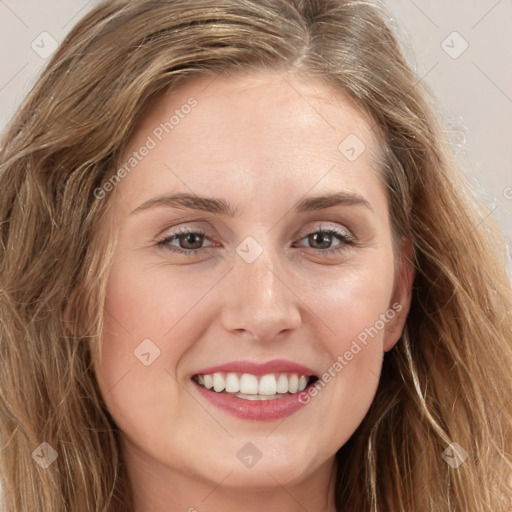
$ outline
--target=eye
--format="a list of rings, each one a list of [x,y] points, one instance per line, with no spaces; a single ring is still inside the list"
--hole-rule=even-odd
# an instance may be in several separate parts
[[[201,249],[205,240],[207,240],[206,235],[203,231],[197,229],[195,230],[186,228],[175,232],[161,240],[157,241],[157,245],[162,248],[171,252],[190,255],[191,254],[195,255],[199,253],[199,249]]]
[[[329,228],[322,228],[310,233],[300,241],[307,240],[313,250],[320,254],[327,254],[340,252],[347,249],[347,246],[355,246],[356,244],[355,240],[351,234],[348,231],[337,229],[331,227]],[[332,244],[337,241],[335,245]]]

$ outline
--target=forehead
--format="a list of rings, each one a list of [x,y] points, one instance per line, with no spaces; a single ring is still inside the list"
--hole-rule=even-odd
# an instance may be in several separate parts
[[[303,194],[313,186],[342,186],[345,190],[362,191],[376,182],[379,167],[380,149],[373,122],[340,91],[317,79],[307,79],[288,74],[251,74],[197,78],[157,98],[140,122],[120,162],[131,171],[119,186],[127,195],[176,190],[191,192],[203,190],[207,179],[208,189],[220,196],[227,186],[255,193],[285,194],[293,190]]]

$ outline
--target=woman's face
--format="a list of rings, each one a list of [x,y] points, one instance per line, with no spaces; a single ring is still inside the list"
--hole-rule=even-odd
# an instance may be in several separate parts
[[[133,472],[189,478],[212,488],[225,478],[220,488],[290,486],[308,479],[319,481],[331,474],[335,452],[347,441],[368,411],[378,385],[384,351],[391,349],[400,335],[409,304],[410,270],[393,251],[386,195],[376,161],[380,150],[371,123],[345,97],[321,83],[276,74],[210,78],[194,81],[159,99],[140,123],[119,167],[125,166],[113,191],[111,219],[120,235],[108,281],[102,360],[95,367],[105,402],[122,433],[125,455]]]

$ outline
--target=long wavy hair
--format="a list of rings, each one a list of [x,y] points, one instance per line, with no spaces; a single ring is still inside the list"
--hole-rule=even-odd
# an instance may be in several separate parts
[[[336,502],[339,510],[382,512],[499,512],[511,509],[509,478],[512,471],[512,298],[506,271],[505,245],[487,210],[474,197],[456,164],[430,96],[405,60],[382,6],[363,0],[115,0],[102,3],[78,23],[59,48],[4,133],[0,149],[0,472],[3,485],[2,510],[6,512],[132,512],[130,486],[119,445],[119,432],[104,403],[92,368],[89,342],[102,339],[105,287],[116,239],[98,228],[112,201],[95,199],[94,191],[114,174],[121,154],[142,115],[160,94],[198,76],[261,70],[294,71],[335,86],[371,117],[381,136],[385,158],[382,165],[394,235],[410,239],[414,252],[415,277],[411,308],[403,334],[394,349],[385,354],[380,383],[373,404],[362,423],[337,455]],[[33,452],[44,441],[58,453],[58,458],[46,469],[35,463]],[[445,450],[455,441],[469,454],[457,469],[446,463]]]

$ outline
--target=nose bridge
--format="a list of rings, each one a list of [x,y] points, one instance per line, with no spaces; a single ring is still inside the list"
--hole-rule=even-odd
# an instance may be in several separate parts
[[[243,261],[237,261],[238,272],[242,279],[250,285],[248,288],[249,296],[251,296],[260,304],[272,305],[277,299],[278,287],[284,285],[279,280],[276,273],[275,257],[271,255],[269,250],[266,250],[251,263]]]
[[[295,329],[300,324],[300,316],[295,297],[286,281],[285,271],[280,262],[280,256],[272,247],[260,245],[255,239],[249,237],[238,246],[230,283],[225,298],[223,316],[225,327],[230,330],[239,330],[250,331],[253,336],[260,340],[273,338],[283,330]]]
[[[238,258],[235,264],[235,272],[240,280],[240,284],[247,283],[246,287],[242,286],[242,290],[248,305],[254,303],[266,308],[281,308],[284,306],[283,301],[287,300],[286,295],[283,290],[284,284],[278,277],[276,271],[279,266],[277,263],[277,256],[267,243],[265,247],[255,245],[257,244],[251,240],[241,244],[237,249]],[[250,257],[247,257],[243,252],[248,246]]]

